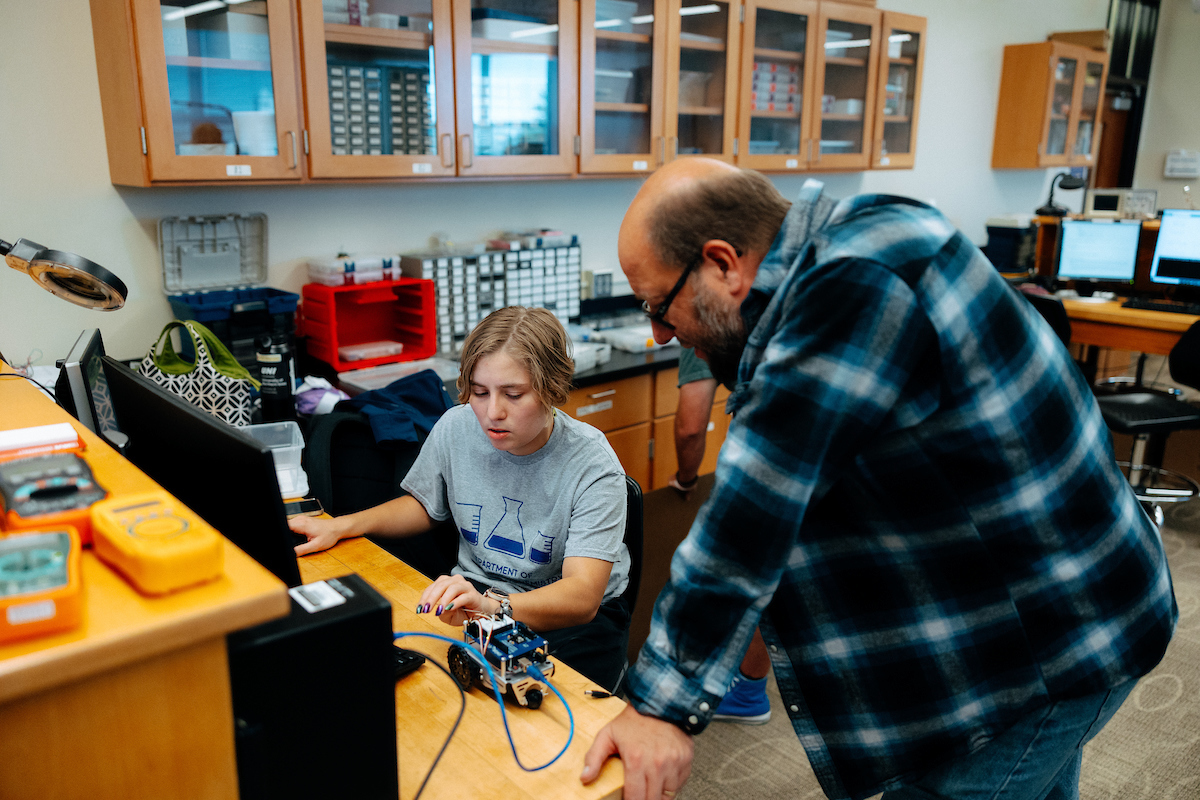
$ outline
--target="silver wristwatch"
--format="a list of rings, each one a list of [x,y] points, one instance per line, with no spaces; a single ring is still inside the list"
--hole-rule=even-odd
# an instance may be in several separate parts
[[[508,593],[492,587],[487,589],[484,596],[494,600],[500,603],[500,614],[510,617],[513,615]]]

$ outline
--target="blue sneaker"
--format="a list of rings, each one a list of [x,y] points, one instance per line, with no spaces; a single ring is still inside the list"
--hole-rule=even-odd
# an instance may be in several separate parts
[[[768,722],[771,715],[771,705],[766,693],[766,677],[755,680],[742,676],[739,671],[729,690],[718,706],[713,716],[714,720],[733,722],[750,725],[760,725]]]

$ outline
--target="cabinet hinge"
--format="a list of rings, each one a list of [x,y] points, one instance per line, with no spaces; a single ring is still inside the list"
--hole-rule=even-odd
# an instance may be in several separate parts
[[[144,127],[140,127],[141,146],[142,154],[147,156],[147,149],[146,132]]]
[[[574,155],[578,156],[581,155],[581,136],[576,134],[573,138],[573,145]]]
[[[309,137],[307,129],[304,129],[302,132],[303,150],[305,155],[309,155]]]
[[[736,157],[739,153],[739,140],[736,136],[733,140],[733,144],[732,153]]]
[[[648,442],[649,456],[650,459],[654,459],[655,449],[655,439],[651,438]]]

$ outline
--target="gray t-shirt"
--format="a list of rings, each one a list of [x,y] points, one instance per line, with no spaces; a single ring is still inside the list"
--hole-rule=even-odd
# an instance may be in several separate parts
[[[452,572],[510,592],[528,591],[561,580],[564,557],[589,557],[614,563],[603,600],[619,597],[628,584],[630,557],[623,541],[626,512],[626,491],[623,468],[604,435],[592,426],[557,411],[551,437],[537,452],[519,457],[493,448],[468,404],[449,409],[435,425],[401,486],[421,502],[431,518],[440,521],[452,516],[460,533],[458,563]]]

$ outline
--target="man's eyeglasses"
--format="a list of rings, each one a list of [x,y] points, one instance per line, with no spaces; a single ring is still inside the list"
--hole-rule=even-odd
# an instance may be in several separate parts
[[[692,270],[701,263],[702,257],[693,261],[686,266],[679,279],[658,308],[652,311],[647,300],[642,302],[642,310],[650,322],[659,324],[671,330],[675,330],[675,326],[665,321],[664,317],[674,299],[682,288]]]

